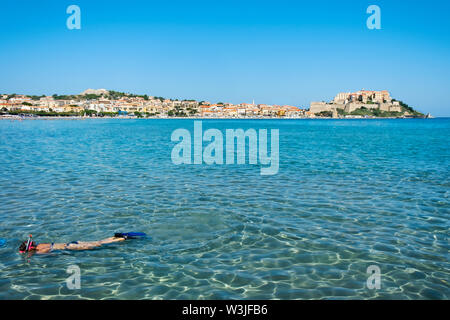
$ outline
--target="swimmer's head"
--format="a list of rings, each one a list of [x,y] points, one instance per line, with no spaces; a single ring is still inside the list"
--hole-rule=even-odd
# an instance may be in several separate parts
[[[22,253],[23,253],[35,250],[36,248],[36,243],[33,241],[31,241],[31,243],[28,244],[28,241],[27,239],[27,241],[23,241],[19,247],[19,252]],[[28,247],[27,248],[27,243],[28,245]]]
[[[28,240],[22,242],[20,246],[19,247],[19,252],[22,253],[29,252],[35,250],[36,250],[36,246],[37,246],[35,242],[31,240],[32,236],[30,235]]]

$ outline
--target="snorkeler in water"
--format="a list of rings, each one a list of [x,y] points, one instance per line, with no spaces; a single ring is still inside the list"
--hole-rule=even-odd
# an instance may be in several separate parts
[[[28,241],[23,241],[19,247],[19,253],[26,253],[28,252],[33,253],[48,253],[57,250],[87,250],[102,246],[102,245],[107,244],[123,241],[129,239],[133,239],[146,236],[145,233],[117,233],[112,237],[97,241],[90,241],[86,242],[82,241],[74,241],[67,243],[48,243],[38,244],[32,240],[32,235],[29,235]]]

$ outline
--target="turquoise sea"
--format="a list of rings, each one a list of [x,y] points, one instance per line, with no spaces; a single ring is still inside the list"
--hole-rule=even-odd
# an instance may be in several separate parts
[[[261,176],[259,165],[174,165],[171,160],[171,134],[177,127],[193,131],[193,120],[147,120],[94,119],[90,120],[0,120],[0,237],[8,240],[0,249],[0,299],[450,299],[449,228],[450,206],[450,119],[346,120],[202,120],[204,129],[279,129],[280,168],[277,175]],[[132,240],[89,251],[52,253],[27,257],[18,253],[18,245],[30,232],[37,242],[68,242],[74,240],[96,240],[108,237],[119,231],[141,231],[150,235],[151,239]],[[78,265],[81,272],[81,289],[71,290],[66,287],[67,267]],[[367,267],[377,265],[381,272],[381,289],[369,289]]]

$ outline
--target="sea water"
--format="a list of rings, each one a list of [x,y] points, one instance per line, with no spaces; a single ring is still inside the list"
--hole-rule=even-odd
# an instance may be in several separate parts
[[[275,176],[260,175],[260,165],[175,165],[171,160],[172,147],[171,133],[178,128],[192,129],[194,120],[165,119],[90,119],[86,120],[54,120],[0,121],[0,238],[8,239],[6,245],[0,247],[0,299],[450,299],[450,266],[449,261],[450,119],[346,120],[202,120],[203,129],[275,129],[279,130],[279,170]],[[119,232],[145,232],[152,238],[127,241],[88,251],[71,251],[29,256],[18,254],[18,245],[30,234],[40,243],[103,239]],[[70,289],[66,282],[71,266],[78,266],[80,271],[80,289]],[[368,287],[369,269],[372,265],[380,269],[380,289]]]

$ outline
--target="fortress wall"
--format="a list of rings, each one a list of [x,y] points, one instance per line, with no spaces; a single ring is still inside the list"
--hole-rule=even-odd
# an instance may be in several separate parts
[[[323,111],[332,111],[332,105],[329,105],[323,102],[312,102],[310,106],[310,112],[314,114],[317,113],[319,113]]]
[[[391,104],[387,103],[381,103],[380,106],[380,110],[383,111],[389,111],[391,106]]]
[[[344,110],[349,113],[354,111],[363,107],[367,109],[378,109],[380,105],[376,104],[372,104],[358,103],[349,103],[346,105]]]
[[[390,112],[402,112],[401,107],[402,106],[392,105],[391,105],[389,109]]]
[[[335,103],[331,106],[335,109],[340,109],[344,110],[345,108],[345,104],[343,103]]]

